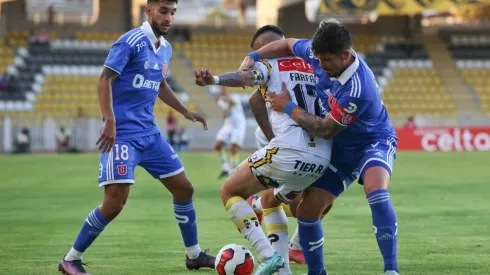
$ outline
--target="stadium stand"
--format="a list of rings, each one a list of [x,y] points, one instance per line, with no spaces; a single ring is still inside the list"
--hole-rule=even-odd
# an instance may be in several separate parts
[[[453,99],[446,89],[441,79],[436,71],[423,46],[415,43],[409,43],[399,38],[384,38],[382,43],[378,45],[377,52],[366,53],[366,61],[371,67],[376,75],[383,94],[382,98],[390,114],[394,116],[405,117],[411,116],[415,114],[422,114],[436,116],[456,115],[456,107]]]
[[[27,119],[31,118],[50,117],[59,120],[72,118],[77,116],[100,117],[100,111],[97,99],[97,82],[103,63],[112,44],[113,38],[118,34],[106,33],[87,34],[80,33],[76,35],[87,39],[98,38],[102,40],[54,40],[48,45],[30,45],[26,51],[28,53],[22,59],[25,64],[17,68],[19,79],[18,84],[20,85],[15,98],[3,98],[5,102],[3,108],[8,112],[10,117]],[[167,113],[169,107],[157,100],[155,107],[155,113],[162,116]],[[10,54],[10,58],[4,64],[11,64],[13,60],[13,50],[9,48],[2,48],[2,54]],[[169,82],[174,91],[179,92],[183,89],[170,77]],[[195,104],[189,104],[190,110],[196,110]]]
[[[479,103],[481,108],[487,116],[490,116],[490,36],[486,35],[474,35],[470,34],[460,35],[456,34],[449,37],[449,48],[452,54],[452,56],[456,61],[457,66],[470,88],[474,97]]]

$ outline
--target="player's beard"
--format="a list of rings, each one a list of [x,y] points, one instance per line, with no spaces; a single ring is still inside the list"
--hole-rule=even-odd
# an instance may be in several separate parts
[[[151,25],[153,30],[157,36],[165,36],[168,32],[168,30],[170,29],[170,25],[169,28],[167,31],[162,31],[160,28],[160,24],[156,22],[152,22]]]

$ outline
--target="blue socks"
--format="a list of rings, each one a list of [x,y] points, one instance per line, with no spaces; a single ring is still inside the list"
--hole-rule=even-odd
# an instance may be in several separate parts
[[[191,247],[197,245],[198,243],[197,231],[196,216],[192,200],[187,202],[178,202],[174,200],[173,205],[174,203],[174,213],[180,228],[182,237],[184,241],[185,247]]]
[[[324,243],[323,232],[320,219],[312,220],[297,218],[298,223],[298,227],[300,239],[300,243],[308,268],[308,275],[326,274],[324,265],[323,244]]]
[[[396,217],[390,198],[388,191],[384,189],[380,189],[369,193],[366,197],[368,200],[372,213],[373,226],[378,245],[384,260],[384,271],[393,270],[399,272],[397,261],[397,222]]]
[[[100,212],[98,206],[88,215],[74,243],[73,248],[80,252],[84,252],[93,242],[104,229],[106,225],[110,222],[104,218]]]

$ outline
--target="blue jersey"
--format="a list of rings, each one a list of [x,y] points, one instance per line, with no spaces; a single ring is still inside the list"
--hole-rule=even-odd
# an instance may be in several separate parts
[[[339,78],[330,78],[320,66],[319,60],[314,57],[311,48],[311,40],[297,40],[292,47],[295,55],[312,64],[314,70],[318,97],[321,99],[324,113],[329,115],[340,124],[347,127],[334,137],[334,145],[343,150],[356,150],[375,140],[385,139],[396,136],[395,130],[391,124],[387,111],[381,99],[378,87],[373,73],[362,58],[353,51],[352,52],[356,58],[353,64],[344,71]]]
[[[168,71],[168,65],[172,56],[172,48],[166,40],[160,37],[160,46],[157,50],[153,44],[158,40],[147,21],[140,28],[136,28],[124,34],[114,43],[104,64],[104,66],[120,74],[112,83],[113,105],[116,123],[117,138],[129,139],[152,135],[159,132],[153,114],[153,108],[159,93],[159,88],[161,83],[167,75]]]

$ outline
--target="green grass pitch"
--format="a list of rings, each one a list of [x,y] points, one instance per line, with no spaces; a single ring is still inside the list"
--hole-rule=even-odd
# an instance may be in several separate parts
[[[450,274],[490,274],[490,153],[398,153],[390,193],[398,217],[399,229],[399,264],[403,274],[423,275]],[[57,264],[70,247],[86,215],[102,201],[102,191],[97,187],[98,155],[60,155],[0,156],[2,180],[0,184],[0,274],[56,274]],[[174,219],[171,195],[140,167],[136,172],[136,185],[132,188],[128,202],[121,215],[110,224],[85,255],[84,260],[89,263],[88,270],[96,275],[113,274],[215,274],[215,271],[186,271],[184,264],[184,250],[177,224]],[[329,217],[324,221],[326,266],[331,274],[345,275],[382,274],[382,261],[372,230],[370,210],[361,187],[355,183],[336,203]],[[198,219],[200,245],[215,254],[224,245],[237,242],[249,246],[237,231],[223,207],[219,198],[218,157],[211,153],[186,153],[181,155],[188,175],[195,186],[195,203]],[[306,267],[292,263],[293,274],[304,274]],[[297,224],[290,218],[290,234]]]

